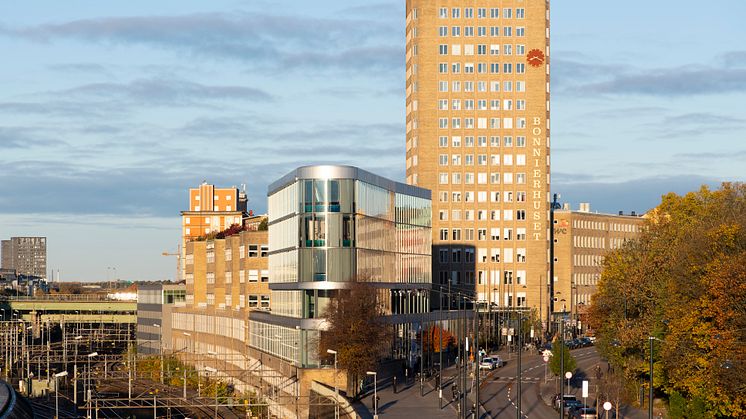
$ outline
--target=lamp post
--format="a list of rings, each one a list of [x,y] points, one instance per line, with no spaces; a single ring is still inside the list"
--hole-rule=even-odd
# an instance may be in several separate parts
[[[608,419],[609,413],[612,407],[612,404],[608,401],[603,404],[603,408],[605,411],[605,419]]]
[[[518,344],[517,373],[517,394],[516,399],[517,415],[517,419],[521,419],[522,415],[521,410],[522,406],[521,405],[522,379],[522,357],[523,339],[522,324],[525,319],[519,315],[518,322]]]
[[[366,374],[374,376],[374,396],[373,400],[374,412],[374,419],[378,419],[377,410],[378,403],[377,392],[377,372],[367,371],[366,370]]]
[[[653,418],[653,400],[654,396],[653,381],[653,371],[654,367],[653,358],[653,343],[656,338],[652,336],[648,336],[649,344],[649,377],[649,399],[648,418],[651,419]]]
[[[86,402],[87,408],[87,417],[91,419],[91,360],[92,358],[98,355],[98,352],[93,352],[87,355],[88,370],[87,379],[86,392],[87,400],[86,398],[87,404]]]
[[[68,371],[64,371],[53,375],[55,376],[54,377],[55,381],[55,419],[59,419],[59,399],[58,401],[59,389],[58,378],[63,377],[68,375]]]
[[[207,366],[204,369],[209,380],[209,376],[208,373],[213,373],[215,376],[215,409],[214,418],[216,419],[219,417],[218,414],[218,397],[217,376],[217,370],[214,368]]]
[[[339,402],[338,397],[337,374],[337,350],[327,349],[327,353],[332,354],[334,357],[334,366],[335,374],[334,378],[335,390],[335,419],[339,419]]]
[[[163,354],[162,331],[161,325],[154,322],[153,326],[157,328],[159,332],[159,347],[160,369],[160,383],[163,384],[164,382],[164,367],[163,362],[164,364]]]

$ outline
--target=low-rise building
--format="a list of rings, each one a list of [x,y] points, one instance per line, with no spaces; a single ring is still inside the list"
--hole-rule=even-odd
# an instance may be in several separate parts
[[[171,316],[172,308],[185,302],[186,292],[185,284],[154,283],[156,284],[139,284],[137,292],[137,349],[139,354],[156,354],[173,349],[171,345]]]
[[[637,238],[644,227],[645,218],[633,212],[628,214],[621,212],[616,215],[591,212],[589,203],[581,203],[578,210],[571,210],[568,203],[560,210],[554,210],[554,255],[555,259],[554,272],[554,301],[555,312],[568,311],[576,329],[583,329],[583,318],[597,288],[598,281],[601,275],[603,259],[607,252],[620,247],[628,240]]]

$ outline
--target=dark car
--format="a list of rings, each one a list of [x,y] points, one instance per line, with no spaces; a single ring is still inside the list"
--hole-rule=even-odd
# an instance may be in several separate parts
[[[564,411],[568,418],[569,417],[573,417],[570,415],[572,415],[574,411],[586,407],[580,400],[566,400],[564,404]]]
[[[581,343],[584,347],[593,346],[593,343],[591,339],[587,337],[584,337],[580,338]]]
[[[597,413],[595,408],[588,407],[584,407],[576,410],[573,412],[571,418],[574,419],[597,419],[598,417]]]
[[[570,401],[577,401],[576,396],[572,394],[566,394],[562,396],[562,400],[563,399],[565,404],[566,404]],[[554,405],[555,409],[559,410],[560,406],[560,395],[556,394],[554,398]]]

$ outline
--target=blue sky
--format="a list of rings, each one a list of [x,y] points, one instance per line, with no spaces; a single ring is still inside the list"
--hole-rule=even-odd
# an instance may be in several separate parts
[[[179,239],[179,213],[187,204],[186,189],[204,180],[223,186],[247,184],[251,208],[265,212],[266,185],[299,165],[319,163],[350,163],[401,181],[404,171],[404,2],[336,1],[115,1],[0,2],[0,48],[5,56],[0,67],[0,236],[41,235],[49,236],[49,265],[62,271],[63,280],[104,280],[112,266],[123,279],[172,279],[176,262],[160,253],[175,250]],[[553,1],[551,25],[553,189],[574,205],[590,201],[593,209],[605,212],[648,210],[668,191],[681,193],[725,180],[742,181],[746,178],[746,107],[745,1],[694,2],[605,1]]]

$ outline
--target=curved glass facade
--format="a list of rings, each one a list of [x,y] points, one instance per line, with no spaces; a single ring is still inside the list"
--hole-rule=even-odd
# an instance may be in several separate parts
[[[271,185],[269,195],[269,264],[272,305],[271,318],[259,321],[290,334],[299,333],[292,339],[303,341],[317,335],[321,317],[339,290],[356,281],[372,283],[377,289],[378,300],[385,314],[390,316],[407,315],[429,311],[429,289],[431,285],[431,203],[429,190],[391,181],[356,168],[345,166],[310,166],[297,169]],[[311,338],[299,353],[282,349],[291,347],[259,334],[252,338],[252,346],[305,366],[318,364]]]

